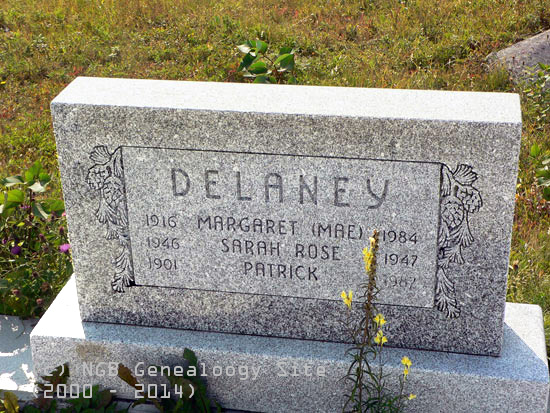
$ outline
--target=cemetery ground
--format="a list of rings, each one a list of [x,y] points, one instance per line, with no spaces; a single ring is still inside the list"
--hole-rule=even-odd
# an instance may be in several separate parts
[[[18,174],[38,160],[53,175],[52,196],[61,197],[49,103],[76,75],[184,80],[243,81],[237,69],[241,55],[235,47],[246,40],[263,39],[275,53],[282,46],[294,47],[296,56],[296,75],[298,84],[388,88],[400,88],[516,92],[521,94],[524,126],[509,276],[508,301],[538,304],[544,309],[548,344],[550,337],[550,202],[544,201],[541,187],[537,185],[535,174],[544,153],[550,151],[550,95],[543,91],[529,93],[529,86],[510,83],[506,72],[497,68],[488,70],[484,60],[488,54],[550,27],[550,9],[546,1],[530,0],[521,2],[484,0],[472,2],[453,0],[437,2],[427,0],[295,1],[165,1],[142,0],[127,4],[111,0],[3,0],[0,11],[0,177]],[[11,290],[0,290],[0,299],[15,299]],[[530,154],[534,143],[542,149],[536,158]]]

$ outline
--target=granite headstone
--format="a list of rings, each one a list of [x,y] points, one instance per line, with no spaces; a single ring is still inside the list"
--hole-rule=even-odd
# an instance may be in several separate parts
[[[365,277],[361,254],[374,228],[380,232],[378,263],[379,307],[389,321],[387,335],[392,346],[498,356],[501,348],[508,262],[521,131],[519,96],[513,94],[259,85],[90,78],[77,78],[51,104],[72,248],[80,311],[83,320],[339,342],[347,340],[339,322],[343,312],[340,291],[356,290]]]

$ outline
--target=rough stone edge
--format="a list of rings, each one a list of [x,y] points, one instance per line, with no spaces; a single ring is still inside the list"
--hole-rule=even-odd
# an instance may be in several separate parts
[[[257,381],[244,381],[222,376],[209,378],[209,386],[213,396],[227,408],[268,411],[337,411],[342,401],[343,385],[338,380],[345,372],[348,362],[344,357],[345,344],[330,343],[155,328],[85,322],[79,322],[75,282],[71,280],[31,334],[31,343],[35,372],[39,376],[68,360],[73,367],[72,383],[99,383],[109,388],[116,389],[120,397],[132,397],[132,390],[117,378],[84,376],[78,370],[78,363],[104,361],[123,362],[131,368],[140,360],[153,364],[177,364],[185,346],[191,347],[208,366],[246,365],[259,367],[270,374],[260,374]],[[386,348],[386,369],[396,381],[401,371],[400,359],[406,354],[414,362],[405,391],[419,394],[415,402],[410,404],[409,412],[449,411],[490,412],[513,411],[546,412],[549,381],[541,308],[537,306],[524,304],[507,304],[504,348],[501,357],[475,356],[428,351]],[[309,364],[315,369],[322,364],[326,370],[326,377],[279,377],[277,362],[288,366],[295,364],[299,367]]]

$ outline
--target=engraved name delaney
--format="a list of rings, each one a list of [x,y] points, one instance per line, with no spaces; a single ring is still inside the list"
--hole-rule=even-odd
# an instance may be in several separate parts
[[[116,273],[112,283],[115,292],[136,285],[338,300],[342,288],[356,288],[364,279],[361,252],[374,228],[381,232],[378,275],[381,303],[427,307],[435,306],[453,316],[457,314],[447,261],[460,264],[461,248],[472,242],[455,239],[456,229],[461,224],[461,234],[468,234],[466,214],[473,212],[482,204],[471,204],[477,193],[471,185],[478,177],[469,166],[461,165],[453,172],[440,163],[373,160],[135,147],[120,147],[111,153],[104,147],[95,147],[90,157],[95,163],[86,176],[88,186],[102,193],[96,217],[107,226],[107,239],[118,239],[122,249],[115,262]],[[463,218],[447,219],[447,205],[464,206]]]
[[[219,199],[223,197],[234,197],[239,201],[252,201],[254,197],[243,194],[243,176],[241,171],[235,171],[232,175],[234,186],[230,188],[226,188],[223,194],[215,192],[221,171],[214,169],[206,169],[203,174],[204,180],[197,185],[202,190],[205,197],[209,199]],[[307,177],[303,175],[297,177],[289,177],[298,181],[292,186],[291,190],[298,186],[298,195],[289,198],[287,194],[286,200],[297,199],[300,204],[311,203],[318,206],[319,198],[319,177],[315,175]],[[351,179],[346,176],[337,176],[328,178],[328,182],[321,182],[321,191],[330,192],[328,201],[337,207],[351,207],[350,203],[346,198],[347,186]],[[285,194],[283,177],[280,173],[271,172],[265,174],[262,183],[262,197],[259,201],[284,203],[285,199]],[[191,188],[191,180],[186,170],[171,168],[172,191],[174,196],[178,197],[187,195]],[[359,204],[370,209],[377,209],[384,201],[387,194],[389,180],[384,180],[383,192],[379,196],[372,190],[371,179],[367,177],[365,181],[369,199],[358,200]],[[258,180],[250,180],[251,185],[256,184]],[[327,200],[327,196],[322,198]]]

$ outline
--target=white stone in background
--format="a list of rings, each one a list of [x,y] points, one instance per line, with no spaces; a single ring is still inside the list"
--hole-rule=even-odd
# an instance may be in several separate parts
[[[116,390],[119,397],[133,397],[134,391],[117,377],[86,375],[82,369],[83,363],[96,364],[102,362],[122,363],[134,371],[137,364],[171,366],[182,365],[183,348],[187,347],[196,352],[200,364],[205,363],[210,394],[227,408],[267,412],[341,412],[343,388],[338,379],[343,376],[351,361],[343,356],[348,346],[344,344],[238,335],[87,322],[82,322],[74,316],[67,319],[66,314],[78,314],[75,283],[72,279],[57,298],[31,335],[35,371],[40,375],[44,375],[59,365],[68,362],[71,369],[71,383],[81,385],[99,383],[108,388]],[[383,349],[386,358],[385,371],[393,375],[387,382],[394,385],[402,371],[401,358],[407,354],[413,363],[405,391],[417,394],[417,398],[409,404],[408,413],[456,412],[481,413],[546,413],[549,381],[542,313],[539,306],[507,303],[501,357],[492,357],[428,351],[389,348]],[[225,373],[218,377],[213,376],[214,366],[220,366],[224,372],[227,366],[246,366],[260,369],[256,379],[239,380],[238,376],[228,377]],[[279,377],[284,369],[288,374],[294,370],[295,365],[298,376]],[[325,378],[317,375],[319,367],[325,367]],[[312,377],[305,376],[307,366],[311,367]],[[154,381],[141,379],[145,383]]]
[[[35,377],[34,377],[29,337],[32,330],[39,320],[33,319],[22,320],[19,317],[0,315],[0,391],[7,390],[16,394],[20,399],[25,400],[33,398],[34,386]]]
[[[533,72],[540,70],[538,63],[550,64],[550,29],[519,42],[499,51],[491,53],[487,58],[488,63],[492,66],[503,65],[508,71],[515,82],[520,82],[533,77]]]

